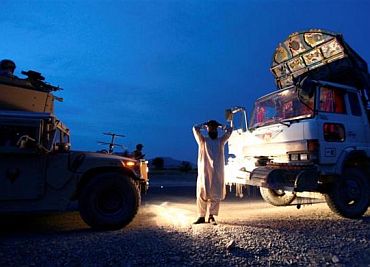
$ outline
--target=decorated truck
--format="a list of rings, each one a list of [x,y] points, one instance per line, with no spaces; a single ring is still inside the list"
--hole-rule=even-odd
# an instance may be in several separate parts
[[[119,229],[131,222],[138,211],[141,199],[141,191],[146,191],[148,180],[147,160],[136,160],[115,155],[71,150],[70,135],[70,130],[54,113],[54,100],[63,100],[53,95],[53,91],[60,89],[44,82],[41,74],[33,71],[23,72],[28,77],[22,80],[14,76],[6,77],[0,76],[0,214],[15,213],[19,214],[39,212],[64,211],[68,209],[71,203],[78,201],[79,210],[82,218],[92,228],[103,230]]]
[[[331,210],[343,217],[352,218],[359,218],[367,211],[370,201],[370,139],[369,114],[370,80],[366,62],[344,41],[342,35],[320,30],[310,30],[292,34],[278,46],[273,56],[271,70],[275,78],[277,89],[268,94],[257,99],[250,115],[244,107],[236,107],[226,110],[226,119],[235,127],[228,143],[228,157],[226,167],[226,183],[235,185],[240,196],[245,185],[259,187],[262,198],[269,203],[276,206],[290,205],[298,196],[306,196],[324,198]]]

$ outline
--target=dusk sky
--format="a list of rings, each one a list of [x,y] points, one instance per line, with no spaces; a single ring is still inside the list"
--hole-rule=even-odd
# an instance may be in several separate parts
[[[168,156],[181,160],[196,162],[197,148],[191,129],[193,125],[211,119],[216,119],[224,123],[224,109],[234,106],[244,106],[250,112],[255,99],[275,89],[273,77],[269,70],[271,59],[277,45],[293,32],[314,28],[319,28],[342,33],[345,39],[366,61],[370,63],[370,1],[341,0],[333,1],[274,1],[270,0],[216,1],[96,1],[92,0],[78,1],[42,1],[0,0],[1,58],[13,59],[17,65],[16,74],[21,77],[21,70],[36,70],[41,72],[51,84],[58,85],[64,89],[55,95],[65,98],[63,103],[56,102],[56,115],[66,123],[71,130],[72,149],[93,151],[104,148],[96,143],[110,139],[101,132],[110,131],[127,135],[118,141],[132,151],[137,143],[143,143],[146,157]]]

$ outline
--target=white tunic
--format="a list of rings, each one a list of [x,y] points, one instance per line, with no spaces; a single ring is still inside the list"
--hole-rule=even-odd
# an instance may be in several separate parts
[[[198,166],[197,189],[197,197],[200,197],[205,200],[221,200],[225,198],[226,191],[224,181],[224,167],[225,163],[224,152],[224,146],[232,132],[232,127],[226,127],[226,132],[221,136],[216,139],[212,139],[204,136],[200,133],[201,126],[198,125],[193,127],[193,132],[196,140],[199,146],[198,153]]]

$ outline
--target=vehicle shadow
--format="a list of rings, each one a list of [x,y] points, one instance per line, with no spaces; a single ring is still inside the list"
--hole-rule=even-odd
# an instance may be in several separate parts
[[[0,237],[20,236],[40,234],[53,234],[62,232],[67,234],[84,233],[92,232],[94,231],[84,223],[80,217],[78,212],[67,212],[63,213],[34,214],[18,215],[0,215]]]

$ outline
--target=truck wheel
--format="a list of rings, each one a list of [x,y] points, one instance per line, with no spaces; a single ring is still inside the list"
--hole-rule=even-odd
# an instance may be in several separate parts
[[[350,218],[358,218],[362,216],[366,211],[369,205],[369,197],[370,191],[369,186],[369,182],[363,172],[357,169],[351,168],[345,170],[342,176],[333,185],[329,192],[325,196],[326,201],[330,209],[334,212],[343,217]]]
[[[92,178],[82,190],[79,199],[79,205],[81,218],[91,227],[98,230],[115,230],[120,229],[131,222],[138,210],[141,200],[139,191],[135,183],[131,178],[118,173],[107,173],[103,174],[99,174]]]
[[[270,204],[274,205],[275,206],[286,206],[290,204],[295,200],[296,196],[294,193],[290,192],[286,192],[283,190],[275,190],[267,188],[261,187],[260,188],[260,192],[263,199]]]

